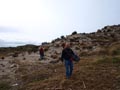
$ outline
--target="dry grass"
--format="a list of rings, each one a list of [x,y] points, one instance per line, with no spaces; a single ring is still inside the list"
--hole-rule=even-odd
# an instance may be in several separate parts
[[[90,58],[82,59],[79,63],[75,63],[74,66],[74,71],[72,77],[70,79],[66,79],[65,76],[65,70],[63,65],[62,64],[56,65],[49,65],[44,67],[44,69],[42,69],[42,71],[37,70],[39,71],[34,70],[34,72],[30,74],[25,76],[23,80],[24,83],[24,81],[28,81],[28,82],[24,84],[20,90],[119,90],[120,88],[120,67],[117,65],[120,63],[110,63],[106,62],[98,63],[100,59],[99,60],[99,57],[92,58],[94,57],[88,57]],[[43,79],[40,79],[41,78]]]
[[[120,55],[120,42],[116,42],[118,43],[113,43],[108,49],[108,51],[110,55]]]

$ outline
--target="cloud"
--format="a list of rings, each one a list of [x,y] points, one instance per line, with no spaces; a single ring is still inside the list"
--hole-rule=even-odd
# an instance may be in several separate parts
[[[21,41],[17,42],[17,41],[12,42],[8,42],[1,39],[0,40],[0,47],[13,47],[23,45],[28,44],[28,42],[19,42]]]
[[[0,33],[13,33],[20,32],[18,29],[10,27],[0,27]]]

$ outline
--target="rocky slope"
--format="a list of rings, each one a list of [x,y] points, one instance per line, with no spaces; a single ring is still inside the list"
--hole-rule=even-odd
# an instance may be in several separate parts
[[[115,25],[113,26],[107,26],[102,29],[97,31],[98,32],[88,33],[89,34],[85,33],[78,33],[77,35],[77,32],[73,32],[72,35],[69,35],[65,37],[63,36],[62,35],[60,40],[60,38],[58,38],[52,41],[53,42],[45,45],[44,45],[46,52],[46,57],[54,59],[59,59],[62,47],[61,46],[62,43],[67,42],[71,44],[71,48],[77,53],[81,56],[85,56],[98,55],[110,54],[109,48],[114,44],[120,43],[119,40],[120,42],[120,25]]]
[[[1,55],[0,64],[0,90],[53,90],[97,90],[95,89],[102,90],[119,90],[120,88],[120,57],[120,25],[114,25],[112,26],[107,26],[101,29],[96,32],[90,33],[81,33],[73,32],[71,35],[63,36],[54,40],[50,43],[43,43],[43,45],[45,52],[45,59],[43,60],[39,60],[38,46],[33,45],[29,45],[12,48],[1,48],[0,51],[0,57]],[[61,44],[63,43],[66,42],[70,43],[72,49],[81,57],[81,61],[77,63],[74,64],[74,70],[73,75],[70,80],[66,80],[65,77],[65,73],[64,64],[60,62],[60,57],[62,49]]]

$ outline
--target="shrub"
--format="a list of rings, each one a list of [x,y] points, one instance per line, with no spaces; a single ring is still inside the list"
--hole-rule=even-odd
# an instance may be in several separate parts
[[[108,64],[111,63],[116,64],[120,64],[120,57],[111,57],[113,58],[107,57],[105,57],[101,59],[96,62],[101,64],[106,63]]]
[[[58,38],[56,39],[54,40],[57,41],[61,40],[62,39]]]
[[[76,45],[75,50],[79,50],[81,48],[77,46]]]
[[[45,48],[44,46],[44,50],[45,52],[49,50],[49,46],[46,46]]]
[[[65,39],[65,37],[63,36],[61,36],[61,39]]]
[[[51,55],[51,58],[56,59],[59,57],[56,55]]]
[[[104,58],[98,60],[97,63],[101,64],[102,63],[109,63],[109,58],[108,57],[104,57]]]
[[[4,60],[4,57],[1,57],[2,60]]]
[[[47,42],[42,42],[42,45],[47,45],[49,43]]]
[[[88,53],[83,51],[84,52],[80,52],[80,56],[88,56]]]
[[[55,39],[54,41],[53,39],[51,43],[55,43]]]
[[[101,49],[98,53],[100,55],[108,55],[109,54],[108,50],[104,48],[105,49]]]
[[[24,60],[26,60],[25,56],[23,59]]]
[[[60,44],[56,44],[55,47],[60,47]]]
[[[101,30],[97,30],[97,33],[101,33],[102,31]]]
[[[112,59],[112,63],[120,64],[120,58],[118,57],[113,57]]]
[[[10,83],[5,82],[1,82],[0,85],[0,90],[8,90],[12,87],[8,84]]]
[[[14,57],[18,57],[18,53],[16,52],[11,56]]]
[[[113,51],[113,55],[120,55],[120,49],[117,49]]]
[[[71,34],[74,35],[78,33],[75,31]]]

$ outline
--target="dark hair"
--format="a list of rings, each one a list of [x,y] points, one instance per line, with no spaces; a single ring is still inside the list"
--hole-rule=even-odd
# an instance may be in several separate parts
[[[66,44],[67,43],[62,43],[61,47],[62,46],[64,48]]]

